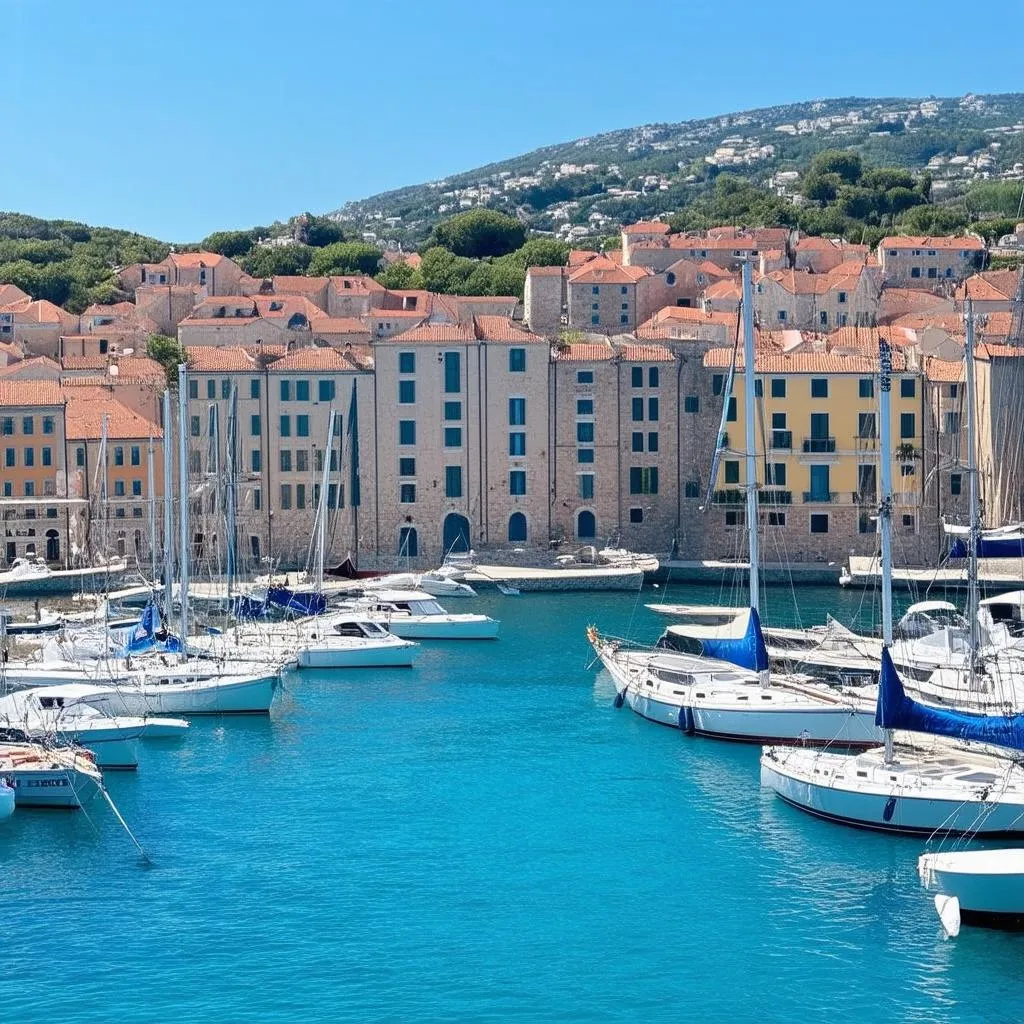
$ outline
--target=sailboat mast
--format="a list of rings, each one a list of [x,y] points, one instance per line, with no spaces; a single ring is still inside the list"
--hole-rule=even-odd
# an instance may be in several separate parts
[[[189,573],[189,522],[190,512],[189,489],[189,468],[187,442],[188,407],[187,402],[187,369],[185,364],[179,364],[178,370],[179,404],[179,498],[180,504],[179,531],[180,620],[181,640],[182,644],[187,643],[189,618],[188,597]]]
[[[225,501],[227,590],[229,602],[232,596],[233,584],[237,569],[236,564],[236,452],[237,426],[237,382],[232,382],[228,412],[225,465],[226,473]]]
[[[891,403],[892,353],[888,341],[879,335],[880,421],[879,439],[880,477],[879,524],[881,543],[882,594],[882,635],[884,648],[889,648],[893,641],[891,524],[892,493],[891,434]],[[884,734],[885,742],[885,760],[888,764],[893,758],[893,737],[891,729],[886,729]]]
[[[967,606],[971,658],[970,665],[970,685],[973,690],[975,669],[975,656],[980,646],[978,549],[981,537],[980,505],[976,456],[975,338],[975,326],[972,300],[966,299],[965,307],[965,380],[967,391],[967,454],[969,497],[968,599]]]
[[[744,398],[746,511],[750,567],[749,572],[749,591],[750,605],[753,610],[759,612],[759,510],[756,468],[755,393],[755,360],[752,283],[752,269],[749,261],[744,261],[742,268],[742,317],[744,352]]]
[[[163,569],[165,617],[170,618],[173,606],[173,521],[172,517],[173,467],[173,460],[171,444],[173,437],[172,409],[170,391],[165,389],[163,396]]]
[[[151,431],[149,437],[147,452],[147,483],[149,526],[149,534],[151,557],[151,579],[155,583],[157,575],[156,525],[154,483],[154,453],[155,449],[153,436]]]
[[[324,452],[323,466],[321,476],[320,499],[318,503],[317,516],[316,558],[315,567],[317,586],[317,593],[323,593],[325,558],[326,534],[326,526],[328,503],[327,499],[330,473],[330,461],[333,448],[336,414],[333,405],[330,411],[326,446]]]

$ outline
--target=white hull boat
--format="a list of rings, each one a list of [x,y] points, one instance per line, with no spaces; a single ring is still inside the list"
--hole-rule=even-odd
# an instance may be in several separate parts
[[[327,637],[299,648],[295,655],[299,668],[318,669],[368,668],[375,667],[411,667],[419,648],[417,644],[396,636],[391,636],[393,643],[364,644],[341,637]]]
[[[951,935],[957,935],[960,922],[985,926],[1018,930],[1024,929],[1024,848],[929,853],[921,856],[918,862],[919,877],[925,889],[936,893],[935,902],[944,926]]]
[[[27,806],[65,808],[78,808],[89,802],[96,794],[102,784],[102,779],[93,759],[86,751],[74,748],[47,749],[37,744],[0,743],[0,776],[14,789],[16,806]]]
[[[12,815],[15,809],[16,799],[15,791],[14,787],[0,779],[0,820],[4,820]]]
[[[449,613],[429,595],[419,591],[393,591],[383,590],[347,603],[343,607],[351,615],[379,624],[398,637],[415,640],[426,639],[448,640],[493,639],[499,635],[500,622],[482,614]]]
[[[280,674],[276,671],[258,670],[247,674],[224,674],[214,678],[202,678],[183,673],[161,675],[154,673],[139,677],[135,682],[117,686],[91,701],[93,706],[107,714],[145,716],[177,716],[239,714],[268,714]]]
[[[761,783],[789,804],[825,820],[876,830],[924,835],[969,835],[1000,836],[1024,834],[1024,768],[1008,760],[946,744],[930,749],[899,747],[892,763],[887,764],[881,747],[854,756],[793,748],[767,747],[761,757]]]

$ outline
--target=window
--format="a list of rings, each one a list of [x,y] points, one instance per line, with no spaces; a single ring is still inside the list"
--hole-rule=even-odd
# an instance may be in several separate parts
[[[116,480],[114,486],[114,490],[115,496],[119,497],[123,497],[125,494],[125,484],[123,480]]]
[[[291,417],[287,415],[280,416],[279,431],[279,437],[291,437]]]
[[[409,483],[400,484],[400,503],[405,504],[415,503],[416,499],[416,488],[415,484]]]
[[[827,534],[829,531],[829,515],[826,513],[815,513],[810,515],[810,534]]]
[[[594,448],[583,448],[581,449],[577,449],[577,462],[580,464],[592,464],[595,460]]]
[[[444,357],[444,387],[445,393],[459,393],[461,389],[461,367],[460,352],[445,352]]]
[[[192,449],[189,453],[189,472],[195,474],[201,472],[202,464],[201,454],[198,450]]]
[[[416,421],[412,420],[403,420],[399,422],[399,445],[412,445],[416,444]]]
[[[26,447],[24,450],[24,460],[23,465],[26,467],[30,467],[34,466],[34,449],[30,447]]]
[[[221,399],[229,399],[231,392],[231,384],[229,379],[222,379],[221,384]]]
[[[728,422],[735,422],[737,419],[737,400],[735,396],[731,396],[728,400],[727,414],[726,418]]]
[[[194,379],[190,379],[188,382],[189,386],[189,397],[192,399],[198,399],[198,381]]]
[[[124,450],[122,446],[114,446],[114,466],[124,466]]]
[[[282,484],[280,487],[280,508],[283,510],[287,510],[291,508],[292,502],[292,488],[290,484]]]
[[[949,385],[949,389],[948,393],[950,398],[958,398],[958,385],[955,383]]]
[[[207,399],[216,399],[216,382],[213,378],[206,380],[206,391]]]
[[[630,467],[630,494],[658,494],[658,469],[654,467]]]
[[[295,382],[295,400],[301,402],[308,402],[310,399],[310,382],[307,380],[299,380]]]
[[[864,399],[870,399],[874,398],[874,378],[859,378],[859,398]]]
[[[770,385],[770,394],[772,398],[786,398],[786,382],[785,378],[772,378]]]
[[[644,516],[642,507],[629,507],[629,522],[632,524],[639,524],[643,522]]]
[[[764,392],[763,383],[762,379],[759,378],[754,380],[754,392],[756,398],[762,398]]]
[[[634,452],[644,452],[644,436],[643,432],[633,432],[631,440],[631,450]]]
[[[252,493],[253,497],[253,507],[254,511],[262,511],[262,493],[260,488],[254,488]]]
[[[959,434],[960,430],[960,413],[956,411],[947,411],[944,415],[944,428],[943,432],[946,434]]]
[[[250,399],[258,400],[261,396],[261,383],[259,378],[252,378],[250,381]]]
[[[782,487],[785,486],[787,477],[786,472],[787,468],[785,463],[769,463],[766,467],[766,484]]]
[[[27,416],[23,418],[22,430],[25,435],[32,435],[34,432],[34,421],[32,416]]]
[[[11,497],[13,493],[13,485],[11,481],[3,481],[3,493],[4,497]]]
[[[335,382],[329,379],[322,379],[318,381],[318,402],[330,402],[334,400],[336,395]]]
[[[916,435],[916,418],[914,413],[900,413],[900,439],[913,439]]]
[[[526,436],[525,432],[509,432],[509,456],[521,457],[526,455]]]
[[[600,324],[600,318],[598,314],[593,314],[591,318],[591,324],[596,326]]]
[[[290,472],[292,469],[292,452],[288,449],[281,449],[279,452],[279,467],[281,472]]]
[[[462,466],[447,466],[445,469],[445,495],[449,498],[458,498],[462,497]]]
[[[31,497],[35,496],[34,482],[30,481],[25,481],[23,488],[24,492],[24,496]]]
[[[847,301],[847,293],[844,291],[840,291],[838,294],[838,304],[845,304]]]
[[[930,279],[934,279],[938,276],[937,272],[937,268],[933,267],[929,267],[927,270],[927,277]]]
[[[525,515],[521,512],[515,512],[509,517],[508,534],[508,540],[511,542],[522,542],[527,540],[527,521]]]
[[[921,271],[920,267],[911,267],[911,278],[921,278]]]
[[[415,395],[415,389],[416,385],[414,380],[399,380],[399,397],[398,399],[400,404],[414,404],[416,400]]]
[[[140,466],[141,462],[141,454],[139,446],[131,446],[130,451],[130,462],[131,466]]]
[[[805,499],[813,502],[830,501],[832,497],[830,483],[830,467],[826,465],[811,465],[809,469],[810,490]]]
[[[593,415],[594,409],[594,404],[592,399],[578,399],[576,405],[576,410],[577,416],[588,415]]]
[[[509,372],[525,372],[526,368],[526,350],[523,348],[511,348],[509,351]]]
[[[828,398],[828,378],[812,378],[810,384],[810,392],[812,398]]]
[[[253,473],[257,473],[261,472],[262,464],[261,449],[251,449],[251,470]]]
[[[594,474],[590,473],[582,473],[578,475],[578,492],[581,499],[589,500],[593,498],[594,494]]]
[[[740,465],[739,460],[726,460],[724,463],[724,481],[728,484],[738,484],[740,477],[739,471]]]
[[[777,314],[778,321],[781,323],[785,323],[787,320],[787,310],[779,310]]]
[[[724,375],[720,374],[714,374],[712,377],[712,389],[713,395],[718,395],[722,394],[724,386]]]
[[[280,400],[283,402],[291,400],[291,382],[285,378],[280,381]]]
[[[509,407],[509,425],[525,425],[525,418],[526,398],[510,398],[508,403]]]
[[[687,498],[700,498],[700,486],[698,481],[690,481],[686,481],[684,485],[684,496]]]
[[[52,448],[46,446],[41,449],[41,462],[44,467],[48,467],[52,466]]]
[[[399,534],[399,555],[407,557],[418,557],[418,534],[415,527],[401,527]]]
[[[916,380],[913,378],[901,378],[900,383],[900,398],[914,398],[916,395]]]
[[[42,421],[42,431],[44,435],[52,435],[54,432],[54,421],[53,417],[45,416]]]
[[[577,384],[592,384],[594,380],[593,371],[589,370],[581,370],[577,372]]]
[[[76,466],[81,467],[85,467],[85,449],[79,446],[76,450]]]
[[[594,439],[595,424],[590,421],[584,421],[576,423],[576,436],[577,442],[584,443],[592,443]]]
[[[415,373],[416,367],[416,356],[415,352],[399,352],[399,373],[404,374],[411,374]]]
[[[786,512],[769,511],[766,518],[768,527],[786,527]]]
[[[298,449],[295,453],[295,461],[296,471],[302,473],[308,472],[309,466],[309,452],[305,449]],[[317,452],[318,455],[322,457],[322,452]],[[322,472],[322,460],[320,468]]]
[[[724,521],[726,527],[739,527],[744,525],[745,521],[745,510],[733,508],[725,511]]]
[[[916,466],[912,463],[903,463],[900,467],[900,473],[901,477],[908,477],[916,475]]]
[[[643,367],[639,366],[633,366],[631,372],[631,385],[635,388],[642,388],[644,385],[644,378]]]
[[[952,474],[950,477],[950,494],[954,496],[959,496],[962,492],[962,474]]]
[[[446,427],[444,430],[444,447],[449,448],[460,448],[462,445],[462,431],[461,427]]]
[[[642,397],[634,397],[631,402],[631,414],[633,422],[642,422],[644,417],[644,402]]]
[[[660,375],[658,367],[650,367],[648,373],[648,384],[650,388],[658,388],[660,385]]]
[[[819,322],[820,326],[824,327],[828,327],[828,315],[827,311],[819,311]]]
[[[620,290],[622,295],[627,295],[628,293],[628,286],[623,285]]]
[[[659,418],[659,399],[656,397],[650,397],[648,400],[648,420],[652,422],[657,422]]]
[[[416,463],[415,458],[399,458],[399,476],[415,476],[416,472]]]
[[[649,432],[647,436],[648,440],[648,452],[658,452],[659,448],[659,437],[657,431],[653,432]]]
[[[142,481],[137,479],[132,481],[132,496],[142,496]]]
[[[691,395],[684,398],[684,412],[695,414],[699,413],[699,397]]]
[[[600,291],[599,286],[592,286],[592,294],[595,295],[599,295]]]
[[[199,416],[190,416],[190,435],[194,437],[200,436],[201,430]]]
[[[444,404],[444,419],[451,421],[461,421],[462,417],[461,415],[462,405],[461,401],[446,401]]]
[[[252,414],[250,425],[251,436],[257,437],[261,435],[261,416],[258,414]]]
[[[12,436],[14,433],[14,424],[13,417],[4,417],[2,423],[2,434],[5,436]]]
[[[516,496],[522,496],[526,494],[526,472],[523,470],[512,470],[509,474],[509,494]]]

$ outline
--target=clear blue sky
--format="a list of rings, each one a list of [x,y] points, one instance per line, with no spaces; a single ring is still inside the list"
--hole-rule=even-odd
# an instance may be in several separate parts
[[[578,136],[655,121],[676,121],[782,102],[842,95],[947,95],[1024,90],[1018,55],[1024,32],[1024,3],[933,0],[926,6],[864,0],[860,3],[651,0],[641,4],[594,0],[362,0],[180,0],[169,3],[69,0],[0,0],[0,208],[135,229],[172,241],[193,241],[216,229],[246,227],[303,211],[323,212],[381,190],[424,181]]]

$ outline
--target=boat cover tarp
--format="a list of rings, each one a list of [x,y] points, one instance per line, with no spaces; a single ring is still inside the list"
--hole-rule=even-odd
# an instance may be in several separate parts
[[[983,535],[978,539],[977,556],[983,558],[1024,558],[1024,536],[1019,535],[1001,536],[987,536]],[[952,542],[949,558],[954,559],[963,559],[969,556],[968,540],[957,536]]]
[[[234,598],[232,612],[236,619],[252,620],[265,618],[268,613],[268,603],[266,599],[262,600],[240,594]]]
[[[875,721],[880,728],[896,729],[988,743],[1024,751],[1024,714],[1010,715],[983,715],[919,704],[907,695],[887,649],[883,649]]]
[[[743,668],[759,672],[769,669],[769,660],[757,610],[751,608],[745,633],[740,638],[702,638],[700,642],[705,656],[729,662]]]
[[[267,593],[267,599],[269,603],[304,616],[320,615],[325,611],[327,602],[323,594],[317,593],[297,593],[285,587],[269,587]]]

